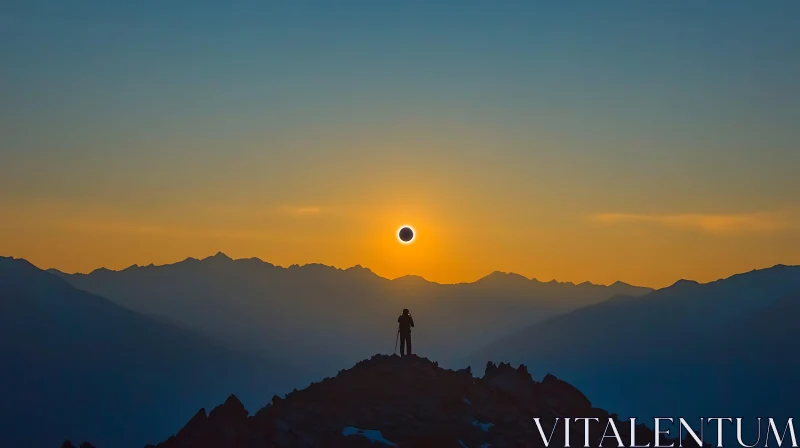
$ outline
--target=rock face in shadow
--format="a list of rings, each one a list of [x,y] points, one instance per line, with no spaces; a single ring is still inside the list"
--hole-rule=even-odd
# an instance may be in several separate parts
[[[589,427],[590,446],[618,446],[614,438],[601,439],[609,419],[613,419],[626,446],[630,444],[630,424],[603,410],[592,407],[591,403],[579,390],[549,374],[542,382],[534,381],[524,365],[514,369],[510,364],[488,364],[483,378],[474,378],[467,369],[456,371],[443,369],[426,358],[377,355],[303,390],[290,392],[285,398],[275,396],[268,405],[251,417],[234,395],[208,415],[202,409],[175,435],[154,447],[164,448],[325,447],[361,447],[374,446],[423,447],[532,447],[545,446],[533,418],[539,417],[547,435],[561,417],[549,447],[564,446],[564,417],[597,417],[600,422]],[[654,433],[642,424],[635,428],[637,446],[654,442]],[[570,438],[574,446],[584,444],[583,423],[570,425]]]

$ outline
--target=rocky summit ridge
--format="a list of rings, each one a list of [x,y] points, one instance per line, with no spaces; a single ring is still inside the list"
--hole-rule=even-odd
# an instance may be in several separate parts
[[[282,398],[274,396],[269,404],[251,416],[239,400],[233,395],[209,413],[202,409],[178,432],[165,441],[149,448],[350,447],[533,447],[545,446],[533,418],[538,416],[548,436],[559,417],[597,417],[602,423],[614,418],[619,428],[631,428],[614,415],[595,407],[579,390],[550,374],[540,382],[535,381],[524,366],[488,363],[483,378],[475,378],[469,368],[457,371],[440,368],[436,362],[414,356],[402,358],[395,355],[377,355],[307,388],[293,391]],[[589,431],[590,446],[617,446],[614,439],[601,439],[606,425],[597,425]],[[654,440],[654,432],[642,424],[634,429],[637,444],[643,445]],[[581,445],[584,440],[583,425],[574,424],[569,427],[573,446]],[[560,426],[550,446],[563,446],[564,428]],[[627,446],[630,430],[620,431]]]

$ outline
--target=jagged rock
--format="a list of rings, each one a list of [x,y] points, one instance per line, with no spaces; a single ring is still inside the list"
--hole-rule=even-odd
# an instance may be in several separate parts
[[[541,384],[543,393],[547,398],[550,404],[557,409],[574,409],[578,411],[589,409],[592,407],[590,400],[576,388],[568,383],[559,379],[551,374],[547,374],[544,378]]]
[[[206,448],[231,446],[237,440],[248,433],[248,412],[236,396],[232,395],[221,405],[216,407],[207,416],[204,408],[197,412],[193,418],[174,436],[158,446],[163,446],[187,448]]]
[[[205,408],[201,408],[179,432],[176,436],[179,438],[185,435],[196,433],[202,430],[203,427],[205,427],[207,416]]]
[[[212,410],[208,417],[208,419],[213,421],[217,419],[226,420],[238,420],[246,418],[248,416],[248,412],[244,407],[240,400],[234,395],[231,395],[223,404]]]
[[[521,398],[526,401],[531,399],[534,391],[533,388],[534,382],[526,367],[522,365],[517,369],[512,368],[510,364],[501,363],[499,366],[488,368],[483,378],[490,386],[497,389]]]

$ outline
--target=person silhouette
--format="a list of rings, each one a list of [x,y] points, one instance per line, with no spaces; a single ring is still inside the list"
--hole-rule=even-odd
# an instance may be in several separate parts
[[[411,337],[411,327],[414,327],[414,322],[413,318],[410,314],[408,309],[404,309],[402,315],[398,317],[400,345],[400,355],[403,356],[412,354]],[[407,353],[404,351],[407,346]]]

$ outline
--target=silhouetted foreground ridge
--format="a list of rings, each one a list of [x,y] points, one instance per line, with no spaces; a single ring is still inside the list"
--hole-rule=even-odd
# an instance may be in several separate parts
[[[423,358],[377,355],[301,391],[293,391],[284,398],[273,397],[272,402],[251,417],[235,395],[207,414],[203,408],[175,435],[156,447],[165,448],[323,447],[397,446],[402,447],[527,447],[544,446],[532,417],[540,417],[548,437],[557,417],[597,417],[603,422],[617,417],[593,406],[582,393],[567,383],[548,374],[541,383],[534,381],[523,365],[516,369],[507,364],[488,364],[483,378],[474,378],[468,369],[455,371],[439,368],[438,364]],[[653,432],[643,425],[636,428],[636,444],[644,444],[653,440]],[[583,425],[573,424],[571,434],[572,446],[583,445]],[[605,425],[598,425],[590,431],[591,446],[598,446]],[[553,435],[551,447],[564,445],[563,421]],[[630,424],[618,422],[618,426],[627,445]],[[605,439],[603,446],[616,446],[614,439]]]

